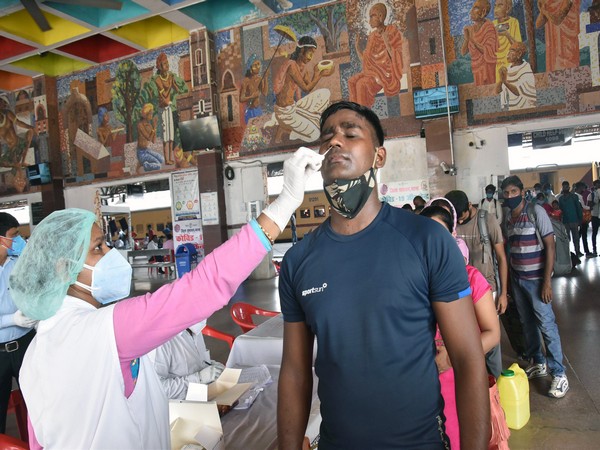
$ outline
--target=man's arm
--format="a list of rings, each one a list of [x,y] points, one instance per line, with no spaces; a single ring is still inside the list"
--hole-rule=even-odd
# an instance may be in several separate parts
[[[462,448],[475,449],[488,449],[490,434],[490,419],[489,386],[480,334],[476,319],[471,296],[467,296],[452,302],[433,302],[433,307],[445,345],[448,351],[455,373],[455,385],[457,408],[460,427],[460,440]]]
[[[307,426],[311,405],[313,380],[312,375],[312,359],[314,336],[304,322],[284,322],[284,331],[283,355],[278,388],[277,423],[279,450],[296,450],[301,448]]]
[[[551,234],[543,238],[543,242],[545,247],[545,260],[544,275],[541,295],[543,303],[550,303],[552,300],[552,290],[551,279],[555,257],[555,245],[554,236],[555,235]]]
[[[499,281],[497,301],[497,310],[498,314],[502,314],[506,311],[507,305],[508,269],[507,257],[505,252],[504,243],[500,242],[493,245],[498,265],[499,276],[500,280]]]

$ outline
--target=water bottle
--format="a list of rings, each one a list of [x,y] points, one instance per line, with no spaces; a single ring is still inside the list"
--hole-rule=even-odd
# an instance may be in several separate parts
[[[529,386],[527,376],[523,369],[516,363],[510,366],[508,370],[503,370],[497,381],[497,385],[500,397],[500,402],[505,414],[508,427],[515,430],[518,430],[525,426],[530,417],[529,392]]]

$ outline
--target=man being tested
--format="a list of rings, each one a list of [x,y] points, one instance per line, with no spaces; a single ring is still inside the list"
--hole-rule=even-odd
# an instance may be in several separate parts
[[[351,102],[339,102],[330,106],[321,117],[321,153],[328,151],[322,166],[325,193],[333,210],[330,218],[286,253],[281,267],[279,291],[284,320],[284,345],[278,397],[278,437],[280,449],[300,449],[309,414],[312,385],[312,350],[315,337],[319,340],[315,368],[318,378],[322,420],[319,446],[320,450],[351,449],[447,448],[449,444],[445,433],[434,345],[435,323],[439,325],[456,372],[456,393],[463,448],[487,448],[489,437],[488,379],[463,259],[451,235],[435,222],[379,201],[374,172],[384,166],[386,157],[382,127],[377,116],[370,109]]]

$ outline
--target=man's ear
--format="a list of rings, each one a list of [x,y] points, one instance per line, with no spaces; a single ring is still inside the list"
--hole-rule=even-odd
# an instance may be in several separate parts
[[[376,148],[376,154],[377,154],[375,162],[375,168],[379,169],[380,168],[384,167],[386,160],[387,155],[387,151],[384,146],[380,146]]]

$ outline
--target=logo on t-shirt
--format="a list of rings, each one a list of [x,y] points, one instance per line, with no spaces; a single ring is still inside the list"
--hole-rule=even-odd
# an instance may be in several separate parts
[[[317,293],[323,292],[327,287],[327,283],[325,281],[322,286],[318,287],[314,287],[302,291],[302,295],[303,297]]]

